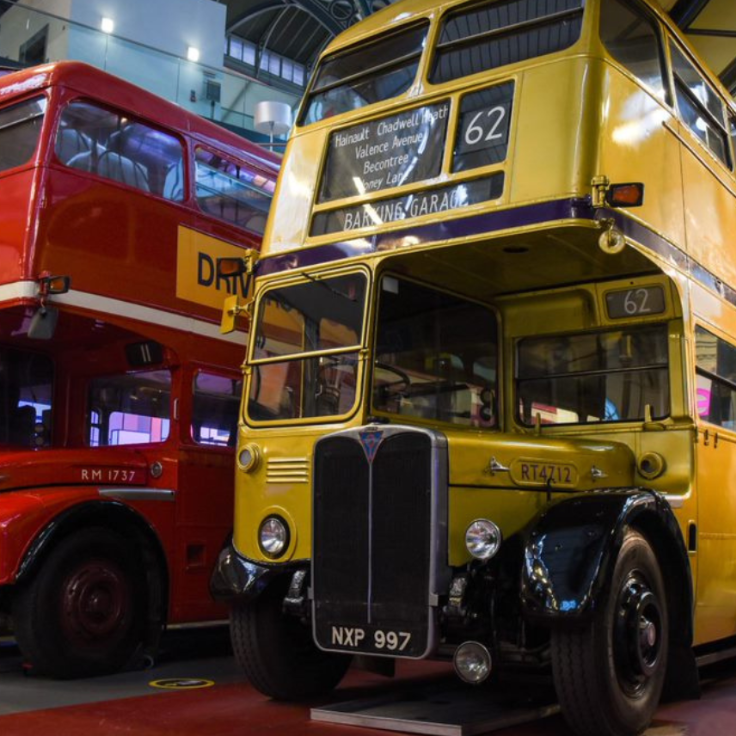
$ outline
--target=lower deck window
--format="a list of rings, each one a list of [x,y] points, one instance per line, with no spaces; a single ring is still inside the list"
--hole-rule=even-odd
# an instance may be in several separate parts
[[[518,412],[522,422],[530,426],[538,420],[543,424],[585,424],[644,420],[646,416],[646,406],[650,406],[653,419],[668,416],[670,400],[667,343],[667,328],[664,324],[592,333],[523,339],[518,346],[517,381]]]
[[[736,429],[736,347],[698,326],[695,331],[697,376],[696,386],[697,396],[697,413],[702,420],[729,429]]]
[[[495,405],[497,377],[497,330],[495,313],[487,306],[419,284],[386,275],[381,281],[376,354],[373,369],[372,407],[374,411],[479,428],[490,428],[496,425]]]
[[[170,430],[170,410],[171,376],[169,371],[159,370],[97,378],[91,381],[89,391],[89,405],[87,435],[91,447],[159,443],[167,440]]]

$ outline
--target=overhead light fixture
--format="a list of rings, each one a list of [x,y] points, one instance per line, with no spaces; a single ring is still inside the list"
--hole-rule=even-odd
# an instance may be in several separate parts
[[[187,50],[187,59],[193,62],[198,62],[200,58],[200,52],[198,48],[191,46],[189,46]]]
[[[103,17],[101,21],[101,30],[105,33],[111,34],[114,30],[114,20],[107,17]]]

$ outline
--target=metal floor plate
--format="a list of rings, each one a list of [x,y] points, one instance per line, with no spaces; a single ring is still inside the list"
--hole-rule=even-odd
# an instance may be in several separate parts
[[[537,720],[558,712],[560,706],[551,702],[523,702],[506,694],[494,694],[491,689],[444,685],[445,687],[406,691],[374,698],[357,700],[311,709],[311,720],[403,732],[436,736],[473,736]]]

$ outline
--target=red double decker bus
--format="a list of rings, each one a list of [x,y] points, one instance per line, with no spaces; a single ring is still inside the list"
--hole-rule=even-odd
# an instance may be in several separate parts
[[[58,678],[111,672],[154,654],[163,625],[225,618],[225,611],[208,596],[209,573],[232,528],[233,452],[241,391],[240,361],[244,335],[221,337],[217,327],[222,299],[242,288],[241,282],[216,275],[217,258],[238,255],[260,245],[279,160],[239,137],[119,79],[80,63],[62,62],[0,77],[0,622],[13,632],[29,668]]]

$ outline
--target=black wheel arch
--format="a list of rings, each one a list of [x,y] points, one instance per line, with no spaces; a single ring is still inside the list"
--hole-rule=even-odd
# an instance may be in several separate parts
[[[599,492],[566,498],[546,508],[525,531],[524,555],[521,586],[522,608],[528,619],[552,625],[587,621],[610,582],[617,555],[621,548],[627,526],[639,530],[651,544],[667,581],[667,602],[673,618],[680,623],[672,629],[680,644],[691,646],[693,637],[693,585],[688,553],[680,528],[669,504],[662,496],[648,489],[632,488]]]
[[[82,528],[101,527],[117,533],[134,542],[136,550],[140,552],[143,571],[146,579],[147,603],[147,621],[144,648],[146,654],[152,655],[157,648],[161,631],[167,620],[169,589],[169,577],[167,557],[157,533],[146,519],[130,507],[117,501],[101,501],[84,502],[69,508],[58,515],[37,534],[25,554],[16,574],[15,585],[21,585],[31,578],[53,551],[58,542]]]

